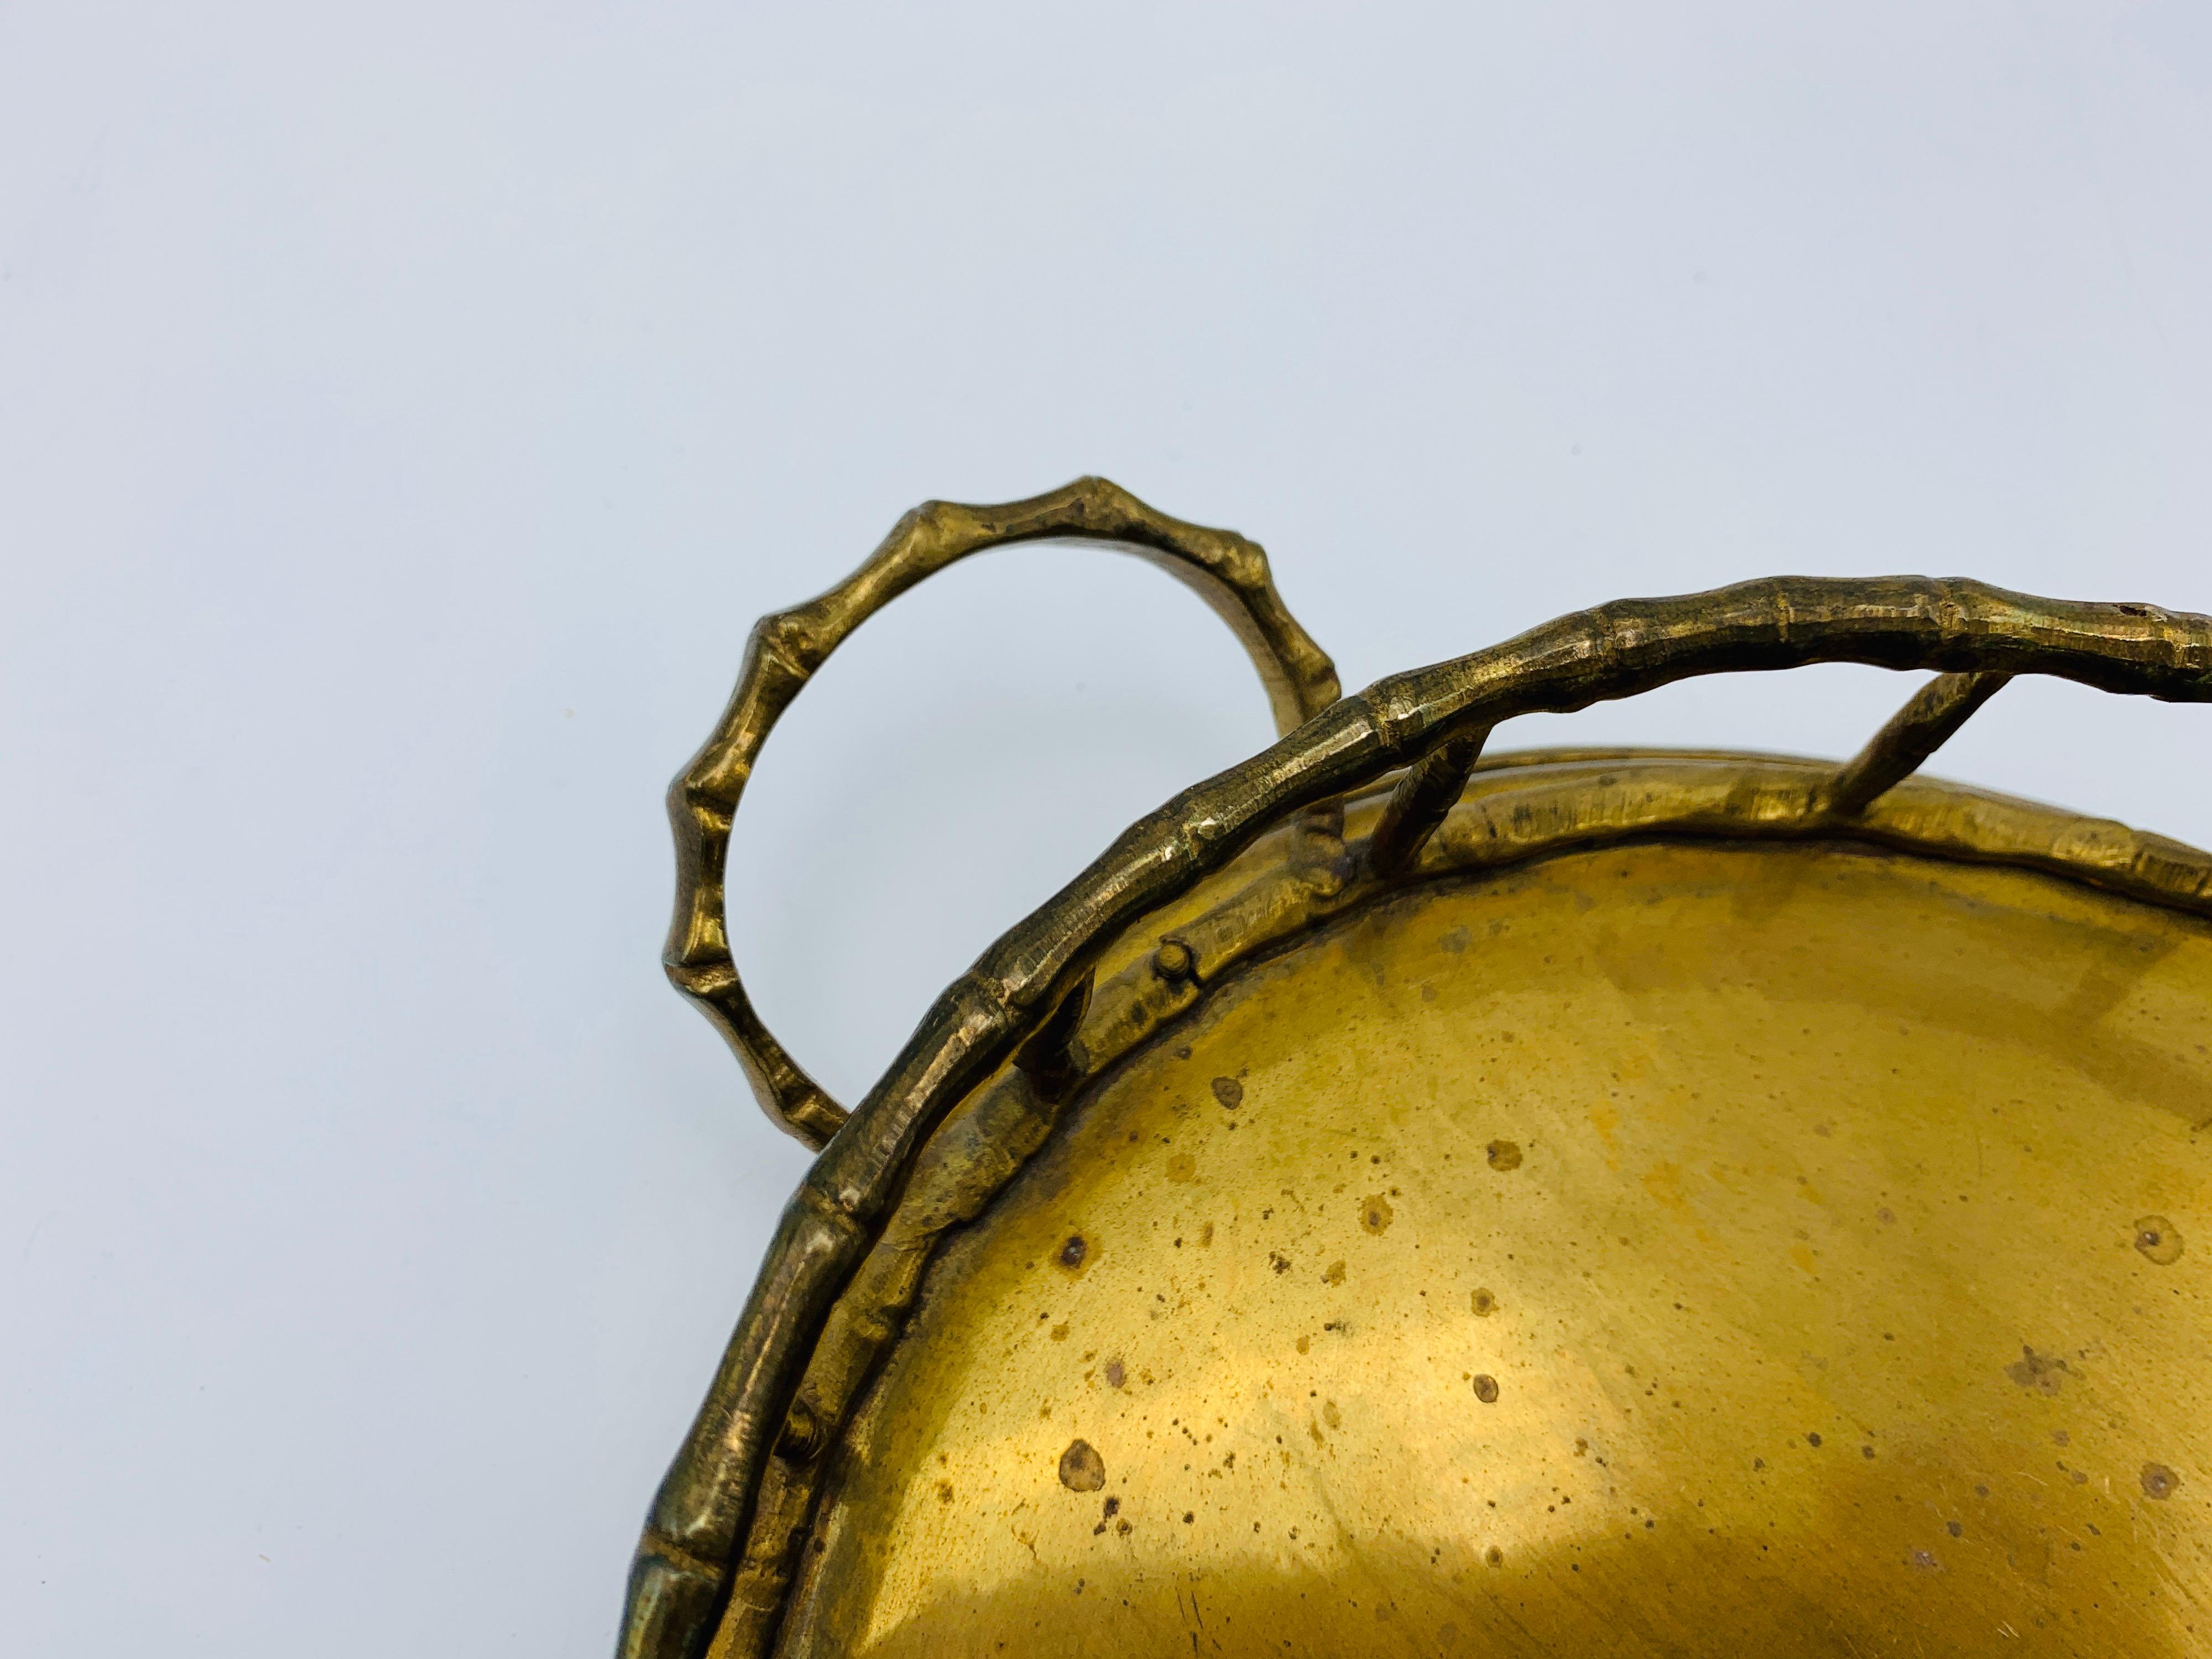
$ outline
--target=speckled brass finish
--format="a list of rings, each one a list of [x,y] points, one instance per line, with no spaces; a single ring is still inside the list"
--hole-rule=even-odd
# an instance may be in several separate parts
[[[1858,846],[1716,842],[1615,847],[1441,882],[1359,907],[1215,986],[1201,1007],[1070,1102],[1055,1133],[971,1228],[948,1238],[909,1324],[823,1466],[811,1549],[774,1650],[797,1659],[936,1659],[952,1655],[1821,1655],[2026,1653],[2182,1659],[2212,1624],[2212,1388],[2206,1279],[2193,1230],[2212,1184],[2205,1044],[2212,1040],[2212,927],[2011,869],[1951,866]]]
[[[2044,602],[1963,581],[1788,580],[1600,609],[1328,705],[1268,750],[1147,817],[949,991],[801,1184],[639,1552],[621,1648],[631,1658],[846,1652],[1621,1653],[2192,1652],[2205,1578],[2197,1288],[2185,1241],[2202,1200],[2212,859],[2158,837],[1905,775],[2010,674],[2040,672],[2174,700],[2212,700],[2212,622],[2141,606]],[[1497,723],[1707,672],[1820,660],[1946,671],[1849,766],[1756,757],[1592,753],[1474,758]],[[687,854],[672,972],[719,974],[720,854]],[[711,745],[672,797],[682,817],[717,807]]]

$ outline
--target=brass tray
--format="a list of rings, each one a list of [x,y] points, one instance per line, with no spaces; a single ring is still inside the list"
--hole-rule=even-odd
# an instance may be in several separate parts
[[[623,1658],[988,1655],[2195,1655],[2212,1652],[2212,1328],[2203,1249],[2212,1152],[2212,856],[2118,824],[1911,775],[2009,675],[2035,672],[2166,700],[2212,701],[2212,621],[2144,605],[2049,602],[1964,580],[1774,579],[1680,599],[1615,603],[1342,698],[1330,663],[1279,604],[1256,544],[1165,518],[1100,479],[1009,507],[918,508],[848,583],[757,629],[731,709],[672,792],[681,889],[668,970],[726,1034],[773,1117],[822,1152],[791,1202],[698,1419],[657,1497],[630,1579]],[[927,574],[982,547],[1055,536],[1118,542],[1190,579],[1239,629],[1273,691],[1283,740],[1148,816],[943,995],[881,1083],[848,1115],[761,1025],[733,969],[720,900],[729,825],[759,744],[810,673],[863,617]],[[1483,754],[1497,724],[1704,674],[1843,660],[1938,672],[1853,762],[1614,750]]]

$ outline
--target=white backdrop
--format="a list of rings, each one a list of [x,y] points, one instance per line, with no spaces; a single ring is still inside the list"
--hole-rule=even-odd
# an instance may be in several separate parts
[[[750,621],[836,580],[920,499],[1005,500],[1102,471],[1169,511],[1261,538],[1291,602],[1358,685],[1597,601],[1780,572],[1973,574],[2037,592],[2212,610],[2212,11],[2196,1],[1775,5],[507,5],[248,6],[0,3],[0,1649],[29,1656],[604,1655],[642,1509],[703,1388],[803,1154],[765,1127],[718,1040],[658,972],[670,878],[660,791],[719,713]],[[1191,595],[1152,570],[1091,550],[1031,548],[973,562],[898,605],[833,660],[773,742],[738,832],[732,922],[766,1016],[833,1090],[860,1094],[939,987],[1141,811],[1271,735],[1242,653]],[[2212,842],[2212,715],[2031,683],[1998,697],[1934,769]],[[1848,753],[1911,688],[1893,675],[1838,669],[1700,684],[1500,735],[1499,744],[1597,737]]]

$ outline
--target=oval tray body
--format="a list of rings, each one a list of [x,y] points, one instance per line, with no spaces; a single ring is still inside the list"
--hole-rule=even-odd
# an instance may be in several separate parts
[[[787,1656],[1553,1655],[2200,1654],[2212,1650],[2212,923],[2045,871],[1953,861],[1858,841],[1663,836],[1486,868],[1467,815],[1522,784],[1480,778],[1413,884],[1377,888],[1217,976],[1188,1009],[1085,1085],[988,1210],[939,1246],[909,1323],[823,1467],[821,1499],[774,1645]],[[1915,782],[1895,810],[1958,823],[1965,793]],[[1282,857],[1280,837],[1245,855],[1240,881]]]

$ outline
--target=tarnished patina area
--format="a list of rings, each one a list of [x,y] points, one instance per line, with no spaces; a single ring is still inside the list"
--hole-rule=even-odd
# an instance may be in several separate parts
[[[2212,860],[2158,838],[1987,793],[1917,781],[1892,792],[1875,811],[1840,826],[1820,817],[1821,792],[1833,769],[1816,763],[1708,756],[1502,755],[1482,770],[1423,853],[1416,895],[1441,896],[1455,874],[1545,863],[1581,849],[1663,838],[1741,847],[1759,841],[1811,843],[1825,858],[1840,857],[1839,837],[1863,845],[1852,870],[1891,849],[2003,862],[2164,896],[2162,906],[2212,910],[2202,896]],[[717,1654],[767,1652],[808,1539],[835,1530],[814,1525],[812,1504],[860,1384],[889,1351],[919,1290],[925,1256],[949,1226],[977,1216],[1060,1118],[1012,1066],[951,1115],[920,1158],[905,1196],[830,1321],[797,1394],[793,1419],[805,1425],[799,1455],[773,1458]],[[1364,837],[1381,817],[1381,795],[1352,803],[1343,866],[1358,873],[1343,884],[1323,880],[1295,830],[1272,837],[1159,921],[1159,938],[1127,938],[1112,951],[1077,1041],[1085,1072],[1097,1076],[1156,1036],[1244,964],[1295,943],[1327,920],[1362,912],[1395,890],[1367,872]],[[1474,1133],[1443,1110],[1424,1115],[1440,1146],[1480,1155],[1486,1167],[1519,1167],[1523,1143]],[[1397,1061],[1368,1034],[1300,1026],[1307,1042],[1364,1056],[1388,1077]],[[1073,1278],[1084,1277],[1102,1244],[1079,1229],[1053,1241],[1052,1259]],[[1206,1094],[1225,1112],[1241,1109],[1248,1085],[1231,1071],[1207,1082]],[[1468,966],[1486,975],[1510,970],[1480,948]],[[2081,967],[2039,942],[2045,966]],[[1829,968],[1847,981],[1865,965],[1841,959]],[[1741,880],[1729,892],[1732,909],[1754,901]],[[1495,1371],[1481,1371],[1468,1387],[1503,1389]],[[1127,1069],[1162,1064],[1156,1042]],[[1387,1231],[1389,1193],[1367,1219]],[[2143,908],[2137,925],[2157,933],[2160,909]],[[934,1376],[961,1361],[915,1358]],[[1854,1062],[1835,1054],[1829,1069],[1847,1077]],[[1577,1029],[1571,1006],[1549,1016]],[[1787,932],[1787,915],[1774,915],[1764,926]],[[2045,1034],[2067,1042],[2070,1028],[2053,1025]],[[2111,903],[2085,894],[2075,904]]]
[[[2198,1654],[2212,1610],[2212,1370],[2203,1361],[2212,1266],[2177,1221],[2212,1198],[2212,924],[2019,869],[1964,866],[1832,840],[1755,845],[1715,839],[1576,852],[1435,882],[1354,907],[1217,983],[1201,1006],[1084,1091],[982,1219],[947,1243],[907,1332],[826,1469],[827,1494],[776,1652],[790,1656],[1267,1654]],[[1098,1481],[1066,1478],[1071,1447]]]

